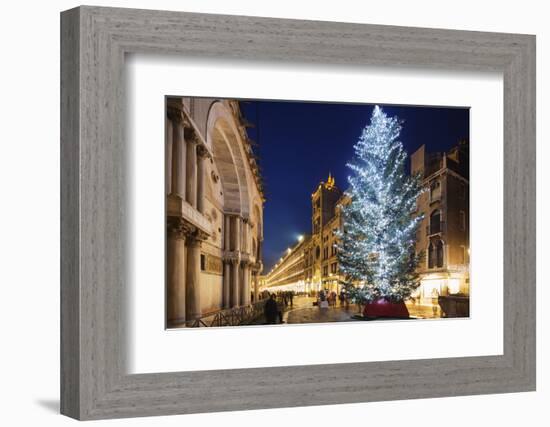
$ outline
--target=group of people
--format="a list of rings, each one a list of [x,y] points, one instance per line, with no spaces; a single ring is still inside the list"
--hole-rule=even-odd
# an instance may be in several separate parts
[[[293,291],[279,291],[270,294],[265,304],[264,309],[264,313],[266,320],[268,324],[284,323],[283,318],[283,312],[288,306],[293,307],[294,298],[295,294]]]
[[[335,291],[330,291],[327,289],[319,291],[316,304],[321,308],[332,307],[336,307],[338,300],[341,306],[349,306],[349,297],[347,293],[342,289],[338,295]]]
[[[283,314],[286,309],[294,307],[294,298],[297,294],[293,291],[279,291],[270,293],[268,291],[265,295],[266,301],[264,307],[264,315],[267,324],[271,324],[284,323],[283,318]],[[350,298],[343,288],[339,293],[332,291],[328,289],[321,289],[319,292],[313,291],[301,294],[306,296],[316,298],[313,304],[321,308],[336,307],[338,304],[342,307],[350,307]]]

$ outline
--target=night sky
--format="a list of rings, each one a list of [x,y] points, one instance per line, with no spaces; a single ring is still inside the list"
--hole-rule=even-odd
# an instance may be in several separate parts
[[[348,187],[347,178],[349,171],[345,164],[353,157],[353,146],[357,141],[364,127],[368,124],[374,106],[369,104],[345,104],[261,101],[241,101],[241,108],[245,117],[254,127],[248,129],[249,137],[258,144],[254,149],[258,156],[265,185],[264,226],[264,272],[268,271],[288,247],[295,244],[300,234],[311,233],[311,195],[321,180],[325,181],[330,171],[335,178],[336,184],[342,191]],[[462,139],[469,139],[469,110],[465,108],[445,108],[390,106],[380,105],[389,116],[396,115],[404,121],[400,139],[409,155],[424,143],[428,152],[445,151],[455,145]]]

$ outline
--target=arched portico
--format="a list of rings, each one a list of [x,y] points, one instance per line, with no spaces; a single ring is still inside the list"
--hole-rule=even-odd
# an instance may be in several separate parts
[[[167,317],[169,325],[198,325],[197,320],[206,314],[221,309],[250,304],[252,277],[259,261],[256,250],[252,250],[253,242],[257,237],[258,222],[261,230],[261,209],[251,214],[251,208],[258,200],[262,200],[256,168],[250,154],[250,147],[241,122],[238,103],[224,100],[195,99],[192,105],[186,105],[181,98],[170,98],[167,104],[166,145],[167,195]]]
[[[247,219],[250,215],[250,205],[249,184],[245,170],[246,160],[240,133],[235,123],[235,119],[229,108],[220,101],[215,101],[211,106],[208,115],[206,137],[207,144],[213,152],[214,160],[220,172],[222,184],[224,191],[224,209],[226,213],[238,214]]]
[[[251,198],[250,189],[253,184],[248,177],[246,169],[248,162],[245,151],[245,145],[230,106],[222,101],[215,101],[211,105],[208,113],[206,131],[206,142],[213,154],[213,160],[219,172],[223,191],[224,235],[223,259],[224,265],[223,288],[223,307],[227,308],[250,304],[251,300],[252,266],[252,256],[251,251],[252,243],[250,215]]]

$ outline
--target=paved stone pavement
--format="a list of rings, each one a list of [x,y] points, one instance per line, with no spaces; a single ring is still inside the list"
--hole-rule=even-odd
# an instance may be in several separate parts
[[[294,303],[292,307],[288,306],[287,310],[283,314],[283,321],[288,324],[307,323],[349,322],[350,321],[362,321],[353,318],[354,315],[361,314],[356,304],[349,305],[348,307],[342,306],[338,302],[335,307],[321,308],[313,306],[314,298],[300,296],[294,298]],[[407,303],[407,307],[412,318],[441,318],[441,313],[439,308],[434,312],[432,306],[424,305],[416,305],[411,303]],[[254,323],[259,324],[265,323],[265,319],[262,318]]]
[[[351,316],[359,313],[357,306],[351,305],[347,308],[337,303],[337,307],[321,308],[312,305],[316,299],[311,297],[298,296],[294,298],[292,307],[289,305],[283,315],[283,321],[288,324],[305,323],[320,323],[333,322],[358,321]],[[266,319],[259,319],[259,323],[264,323]]]
[[[408,301],[406,304],[408,310],[411,317],[426,319],[433,318],[441,318],[441,310],[439,306],[436,306],[434,312],[434,307],[431,305],[426,305],[414,304]]]
[[[283,318],[288,324],[303,323],[317,323],[338,322],[357,321],[357,319],[353,319],[352,316],[358,314],[358,308],[354,305],[350,305],[349,308],[339,306],[326,308],[321,308],[314,306],[296,309],[285,312]]]

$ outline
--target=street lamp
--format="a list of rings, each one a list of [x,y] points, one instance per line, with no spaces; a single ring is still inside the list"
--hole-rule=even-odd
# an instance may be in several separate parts
[[[304,237],[303,235],[299,235],[298,237],[298,241],[301,242],[303,241]]]

